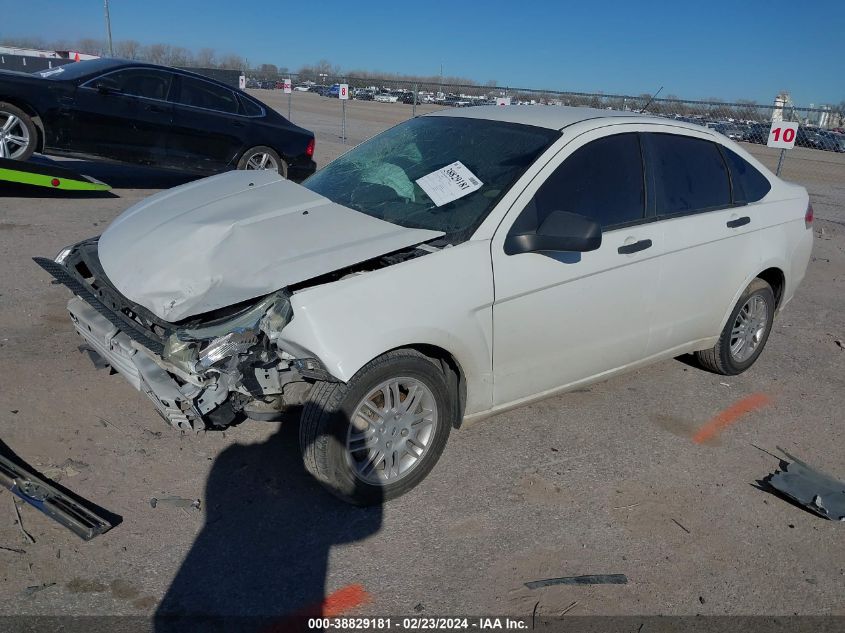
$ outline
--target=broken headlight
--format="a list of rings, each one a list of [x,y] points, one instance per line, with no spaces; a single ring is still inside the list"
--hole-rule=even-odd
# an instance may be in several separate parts
[[[262,299],[254,306],[234,318],[216,324],[203,327],[179,329],[167,339],[162,358],[184,370],[194,373],[203,371],[223,360],[247,351],[258,342],[265,322],[281,329],[290,320],[291,310],[287,292],[281,291]]]

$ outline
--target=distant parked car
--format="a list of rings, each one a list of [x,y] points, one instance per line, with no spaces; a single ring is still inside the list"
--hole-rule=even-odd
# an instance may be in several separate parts
[[[339,98],[340,88],[340,83],[335,83],[326,91],[325,96],[335,98]]]
[[[394,103],[398,101],[398,97],[395,95],[387,93],[380,93],[375,95],[373,100],[379,102],[390,103]]]
[[[845,135],[839,134],[826,130],[820,130],[815,135],[815,145],[818,149],[822,149],[828,151],[841,152],[845,152]]]
[[[744,130],[738,126],[731,124],[720,124],[713,127],[716,131],[733,140],[741,140],[744,134]]]
[[[313,133],[293,124],[278,113],[244,92],[200,75],[163,66],[109,59],[76,62],[33,74],[0,72],[0,128],[8,132],[0,137],[0,157],[25,160],[37,151],[47,154],[98,158],[206,174],[233,169],[274,169],[294,179],[302,179],[315,171]]]
[[[767,144],[771,126],[768,124],[754,123],[747,126],[742,137],[743,141],[760,144]]]
[[[354,96],[355,99],[366,101],[373,101],[375,93],[371,90],[362,89],[355,91]]]
[[[415,94],[412,92],[408,92],[403,94],[401,98],[401,102],[405,104],[410,104],[419,103],[419,101],[415,98]]]

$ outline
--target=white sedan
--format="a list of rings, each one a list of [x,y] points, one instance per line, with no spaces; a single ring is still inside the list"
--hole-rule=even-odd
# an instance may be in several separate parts
[[[354,148],[298,186],[270,171],[226,173],[159,193],[124,212],[101,236],[64,249],[55,259],[36,261],[75,293],[68,306],[78,333],[115,369],[148,395],[167,422],[183,429],[221,428],[241,418],[274,419],[302,404],[300,435],[305,466],[329,491],[354,504],[376,504],[410,490],[428,474],[443,451],[451,430],[471,421],[663,359],[693,352],[706,370],[733,375],[749,369],[764,349],[776,313],[787,305],[804,275],[813,246],[812,211],[805,188],[780,180],[734,142],[710,129],[660,118],[580,108],[490,107],[447,110],[407,121]]]

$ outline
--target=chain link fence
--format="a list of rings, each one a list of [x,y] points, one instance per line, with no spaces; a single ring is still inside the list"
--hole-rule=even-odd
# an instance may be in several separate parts
[[[656,116],[696,124],[713,129],[736,141],[773,171],[779,170],[783,178],[805,184],[837,185],[845,182],[845,114],[840,107],[798,107],[784,97],[767,106],[746,100],[733,103],[683,99],[671,96],[652,98],[648,93],[636,96],[596,93],[585,93],[484,85],[458,84],[434,80],[421,81],[370,76],[362,77],[315,73],[311,75],[283,74],[265,74],[255,71],[246,71],[247,88],[281,91],[284,79],[291,79],[294,92],[291,99],[298,93],[314,93],[324,98],[338,98],[338,84],[348,84],[351,102],[380,102],[386,104],[405,104],[402,112],[406,118],[438,108],[483,105],[583,106],[601,109],[642,112]],[[799,122],[794,149],[782,151],[766,146],[772,121]],[[352,138],[350,142],[359,142],[365,138]],[[279,107],[282,113],[287,114],[285,107]],[[338,108],[336,114],[340,117],[342,109]]]

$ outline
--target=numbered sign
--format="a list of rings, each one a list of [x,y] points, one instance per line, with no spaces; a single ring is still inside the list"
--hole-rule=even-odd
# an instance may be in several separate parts
[[[774,121],[772,125],[768,139],[767,145],[770,147],[785,149],[790,149],[794,147],[799,124],[795,122]]]
[[[496,105],[499,106],[506,106],[511,105],[511,97],[497,97],[496,100]]]
[[[292,92],[292,84],[291,79],[288,78],[283,80],[283,89],[284,93],[289,94]]]
[[[339,84],[339,91],[338,95],[341,100],[349,100],[348,84]]]
[[[239,78],[239,89],[244,90],[246,87],[246,79],[245,75],[240,75]]]

